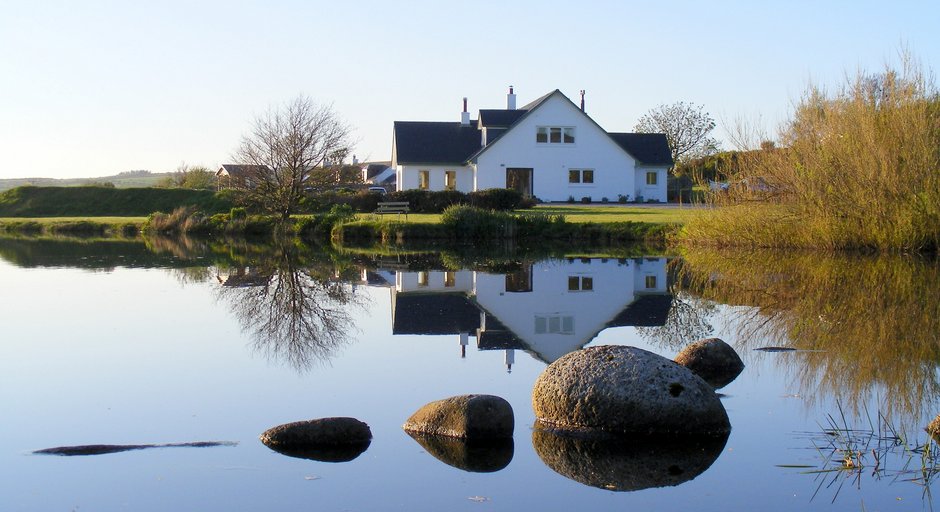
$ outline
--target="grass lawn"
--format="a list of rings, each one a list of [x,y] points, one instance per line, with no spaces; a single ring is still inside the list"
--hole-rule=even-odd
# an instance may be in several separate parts
[[[610,205],[606,206],[588,205],[569,205],[539,205],[533,211],[543,214],[557,214],[564,215],[567,222],[574,223],[584,223],[591,222],[600,224],[626,221],[660,224],[685,224],[698,208],[685,206],[681,207],[647,206],[632,206]],[[440,219],[440,214],[420,214],[414,213],[407,216],[408,223],[427,224],[439,223]],[[367,213],[361,213],[357,215],[357,220],[381,220],[398,221],[398,215],[382,215],[378,216]],[[520,210],[516,213],[527,213],[533,210]]]
[[[559,214],[564,215],[567,222],[578,223],[592,222],[597,223],[624,222],[628,221],[661,224],[671,223],[684,224],[699,209],[686,206],[681,207],[651,206],[632,206],[610,205],[606,206],[586,205],[556,205],[540,205],[535,208],[536,212],[548,214]]]

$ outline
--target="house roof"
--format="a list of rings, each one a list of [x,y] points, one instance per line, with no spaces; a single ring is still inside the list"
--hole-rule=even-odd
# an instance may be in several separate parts
[[[554,95],[559,95],[580,111],[579,107],[559,90],[556,89],[515,110],[499,109],[484,109],[479,111],[479,120],[470,122],[469,126],[456,122],[415,122],[395,121],[394,126],[395,150],[398,164],[464,164],[475,159],[489,148],[506,132]],[[623,150],[642,164],[660,166],[671,166],[673,162],[665,135],[652,133],[611,133],[604,130],[589,116],[582,111],[583,115],[601,129]],[[486,145],[482,145],[480,129],[485,127],[494,132],[488,134]]]
[[[224,170],[227,175],[232,177],[239,178],[245,177],[257,172],[262,171],[267,169],[267,167],[262,165],[227,164],[222,164],[222,165],[215,175],[220,176]]]
[[[665,134],[659,133],[609,133],[609,136],[620,146],[631,155],[642,163],[648,165],[658,165],[671,166],[673,161]]]
[[[467,127],[458,122],[417,122],[395,121],[394,126],[394,133],[397,163],[450,164],[464,164],[471,155],[480,149],[481,137],[474,120]]]
[[[479,127],[509,127],[525,114],[527,110],[518,109],[514,110],[498,109],[485,109],[479,111]]]

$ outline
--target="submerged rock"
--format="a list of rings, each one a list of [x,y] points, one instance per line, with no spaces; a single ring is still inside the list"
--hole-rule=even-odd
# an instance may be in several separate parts
[[[745,366],[739,356],[732,347],[719,338],[708,338],[694,342],[683,349],[675,358],[675,362],[688,368],[705,380],[716,389],[722,388],[733,381],[743,370]]]
[[[426,404],[412,415],[403,426],[405,431],[464,439],[488,439],[511,438],[514,428],[514,417],[511,405],[501,397],[490,395],[460,395]]]
[[[625,437],[618,439],[585,439],[536,430],[533,434],[532,441],[536,452],[545,464],[557,473],[586,485],[616,491],[633,491],[656,487],[674,486],[691,480],[706,471],[721,454],[729,434],[714,436]]]
[[[129,451],[156,448],[166,448],[189,447],[200,448],[222,446],[236,446],[238,443],[226,441],[201,441],[199,442],[153,444],[131,445],[105,445],[101,444],[93,445],[66,446],[50,448],[34,451],[33,454],[49,455],[72,456],[80,456],[108,454]]]
[[[267,430],[259,436],[261,441],[271,449],[289,456],[329,462],[343,462],[355,459],[369,447],[372,436],[369,425],[354,418],[344,417],[334,417],[294,422],[277,426]]]
[[[406,432],[430,454],[439,460],[453,467],[470,472],[496,472],[506,467],[511,462],[514,452],[514,444],[512,438],[504,438],[477,440],[470,440],[444,436],[432,435],[416,432]]]
[[[533,392],[533,406],[537,419],[536,428],[579,433],[596,437],[626,434],[675,434],[698,435],[724,434],[730,431],[730,423],[726,412],[713,388],[685,367],[656,354],[635,347],[621,346],[598,346],[569,353],[548,366],[537,379]]]

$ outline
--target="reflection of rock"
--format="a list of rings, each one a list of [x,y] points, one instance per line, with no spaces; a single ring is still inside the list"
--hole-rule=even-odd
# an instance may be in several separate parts
[[[684,348],[675,358],[675,362],[688,368],[707,382],[717,389],[721,388],[732,382],[744,369],[744,364],[733,348],[719,338],[709,338],[697,341]]]
[[[570,353],[548,366],[537,379],[533,392],[533,406],[540,428],[598,434],[663,434],[667,433],[692,434],[727,433],[731,430],[728,417],[713,388],[685,367],[651,352],[629,346],[598,346]]]
[[[547,466],[561,475],[587,485],[617,491],[632,491],[655,487],[675,486],[693,479],[708,469],[721,453],[729,435],[707,436],[632,437],[613,440],[583,439],[537,430],[533,432],[533,445],[538,455]]]
[[[334,417],[295,422],[277,426],[267,430],[260,437],[261,441],[270,448],[283,454],[295,457],[331,462],[344,462],[354,459],[368,448],[372,436],[368,425],[354,418],[342,417]]]
[[[470,472],[496,472],[506,467],[513,460],[514,446],[512,438],[489,439],[483,440],[469,440],[443,436],[431,435],[415,432],[408,432],[427,452],[448,465]]]
[[[514,427],[514,416],[510,404],[500,397],[489,395],[461,395],[429,403],[414,413],[403,426],[406,431],[467,439],[480,439],[511,438]]]

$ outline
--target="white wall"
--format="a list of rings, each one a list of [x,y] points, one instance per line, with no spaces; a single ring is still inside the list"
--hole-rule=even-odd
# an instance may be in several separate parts
[[[547,201],[565,201],[571,196],[578,200],[586,195],[599,202],[604,196],[614,203],[620,194],[633,196],[635,192],[635,161],[600,128],[580,112],[578,108],[562,97],[556,95],[550,98],[485,151],[476,162],[477,172],[476,189],[501,188],[506,187],[506,168],[533,168],[533,195]],[[536,143],[537,126],[570,126],[575,128],[575,144]],[[594,184],[569,184],[569,169],[594,169]]]
[[[467,293],[472,291],[474,283],[474,272],[467,270],[449,272],[439,271],[397,272],[395,283],[397,292],[462,292]],[[448,273],[453,276],[453,286],[447,286]],[[426,279],[426,284],[421,284],[422,279]]]
[[[638,167],[636,168],[635,189],[629,200],[635,200],[639,197],[642,197],[644,201],[651,200],[656,200],[663,202],[667,202],[667,179],[668,181],[667,169],[663,167]],[[646,185],[646,176],[647,172],[656,172],[657,176],[657,185]]]
[[[404,165],[398,165],[396,182],[398,190],[419,189],[419,172],[424,170],[429,171],[429,191],[440,191],[445,190],[445,171],[455,171],[457,180],[456,185],[456,190],[467,193],[473,191],[473,168],[466,166]]]

